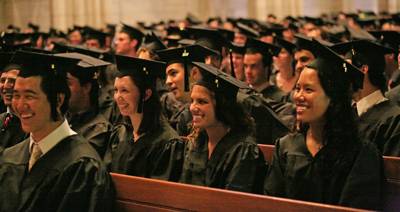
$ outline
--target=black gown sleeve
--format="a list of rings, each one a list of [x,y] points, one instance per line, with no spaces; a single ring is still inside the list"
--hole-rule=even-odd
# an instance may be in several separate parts
[[[263,179],[267,170],[266,164],[263,155],[261,151],[256,144],[250,143],[244,143],[238,147],[240,148],[236,148],[237,154],[232,154],[227,160],[233,162],[231,163],[232,167],[228,175],[225,182],[225,188],[229,190],[233,190],[246,192],[261,193],[263,185]]]
[[[273,157],[272,163],[268,171],[264,184],[264,194],[274,196],[285,197],[285,183],[284,178],[285,180],[284,173],[284,164],[285,162],[280,154],[280,140],[277,140]]]
[[[377,210],[381,209],[382,197],[382,190],[384,181],[383,168],[383,161],[382,157],[377,149],[373,144],[369,143],[364,143],[362,148],[358,155],[348,176],[343,188],[341,195],[339,204],[342,205],[351,207],[368,209]]]
[[[184,144],[180,139],[176,138],[177,139],[172,139],[164,144],[163,143],[163,147],[159,148],[152,152],[150,158],[154,158],[153,166],[153,170],[151,170],[150,178],[172,181],[176,182],[179,180],[182,170],[184,154],[184,148],[185,148]]]

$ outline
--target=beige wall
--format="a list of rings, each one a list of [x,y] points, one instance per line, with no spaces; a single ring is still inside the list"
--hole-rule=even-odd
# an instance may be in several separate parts
[[[190,12],[204,20],[208,17],[214,16],[229,17],[250,17],[265,20],[267,14],[273,13],[280,18],[290,15],[296,16],[300,15],[317,16],[323,13],[343,11],[349,12],[357,9],[395,12],[400,11],[400,0],[161,0],[53,0],[0,0],[0,31],[10,24],[25,27],[28,22],[40,23],[43,30],[47,30],[51,26],[60,29],[65,30],[73,25],[90,25],[96,27],[101,27],[108,23],[118,23],[122,21],[131,24],[141,21],[151,22],[155,21],[173,19],[180,19]]]

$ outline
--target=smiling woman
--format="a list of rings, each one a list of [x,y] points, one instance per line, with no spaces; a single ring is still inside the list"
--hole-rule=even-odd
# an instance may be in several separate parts
[[[238,89],[244,85],[242,82],[220,71],[214,67],[202,63],[194,62],[193,64],[199,68],[202,73],[202,79],[196,82],[193,87],[191,93],[191,98],[190,111],[193,117],[192,125],[194,129],[186,146],[184,165],[180,182],[191,184],[248,192],[260,193],[262,185],[262,179],[266,170],[264,159],[252,135],[253,128],[252,122],[249,117],[239,105],[236,101],[236,96]]]
[[[118,55],[116,61],[119,72],[115,80],[114,86],[115,90],[114,95],[114,100],[117,104],[122,115],[126,117],[130,123],[117,125],[114,129],[111,136],[111,145],[106,155],[106,162],[109,163],[111,171],[130,175],[177,181],[180,173],[182,163],[183,145],[177,134],[169,125],[165,119],[161,114],[161,107],[156,89],[156,78],[165,70],[165,64],[157,61],[122,56]]]
[[[355,120],[351,108],[351,87],[357,90],[360,80],[362,83],[363,76],[358,69],[345,61],[331,50],[314,40],[313,44],[318,56],[316,60],[312,61],[301,73],[294,92],[294,100],[296,107],[296,117],[298,124],[297,132],[287,135],[277,141],[272,166],[265,180],[265,194],[289,198],[368,209],[379,209],[381,205],[381,196],[383,178],[382,169],[382,157],[374,145],[370,143],[362,142],[358,135]]]

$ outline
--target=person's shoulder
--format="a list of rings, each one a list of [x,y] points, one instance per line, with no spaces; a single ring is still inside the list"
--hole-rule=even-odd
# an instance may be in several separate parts
[[[70,161],[77,161],[82,159],[83,158],[89,158],[97,160],[101,160],[97,152],[96,151],[85,138],[80,135],[76,134],[68,137],[62,140],[57,146],[59,145],[58,150],[62,153],[64,153],[65,157],[69,158]]]
[[[22,159],[22,154],[24,151],[28,151],[29,145],[29,139],[25,139],[25,140],[15,145],[4,149],[4,150],[1,154],[0,158],[1,162],[12,162],[12,161],[16,162]]]
[[[301,152],[303,151],[305,142],[304,143],[305,138],[303,134],[299,132],[292,132],[276,140],[275,147],[278,151],[283,152],[288,152],[288,153],[292,152],[296,152],[300,151]]]
[[[396,105],[393,101],[389,100],[387,100],[375,105],[366,112],[360,116],[360,119],[368,122],[379,123],[388,119],[392,119],[392,117],[399,117],[400,115],[400,106]]]

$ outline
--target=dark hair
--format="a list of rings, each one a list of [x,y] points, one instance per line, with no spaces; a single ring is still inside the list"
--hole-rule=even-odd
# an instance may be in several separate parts
[[[98,106],[99,92],[99,87],[98,78],[97,80],[95,76],[94,78],[94,72],[97,70],[90,70],[82,69],[84,70],[80,70],[70,71],[69,73],[78,79],[79,82],[82,87],[82,85],[91,84],[91,89],[89,94],[90,96],[90,102],[91,106],[95,106],[95,110],[97,110]],[[80,67],[77,67],[77,69],[80,69]]]
[[[267,80],[269,80],[272,70],[272,56],[270,55],[266,55],[260,52],[259,51],[259,50],[252,48],[247,48],[245,54],[257,54],[257,53],[261,55],[262,57],[262,61],[265,72],[266,70]]]
[[[69,101],[71,93],[67,83],[66,76],[66,72],[58,70],[56,71],[51,71],[47,70],[35,72],[33,71],[25,71],[22,69],[18,76],[25,78],[39,76],[42,80],[40,85],[42,90],[45,94],[47,98],[50,105],[51,111],[51,117],[53,121],[58,121],[60,116],[64,116],[67,111],[69,107]],[[62,114],[58,114],[57,109],[58,94],[64,94],[65,96],[64,101],[60,108]]]
[[[387,89],[385,75],[384,76],[385,70],[385,60],[384,55],[378,55],[373,52],[363,51],[365,52],[358,52],[353,55],[346,55],[346,57],[351,59],[353,64],[354,65],[359,68],[361,69],[362,65],[367,65],[369,69],[368,70],[368,78],[372,85],[377,86],[381,91],[383,94]]]
[[[158,93],[155,88],[155,80],[151,80],[140,78],[131,73],[127,74],[118,72],[117,77],[122,78],[120,77],[129,76],[132,81],[134,85],[138,87],[140,94],[147,89],[151,89],[152,93],[149,99],[145,100],[143,103],[143,108],[142,112],[143,114],[143,118],[139,127],[138,132],[140,134],[151,131],[152,129],[156,129],[160,127],[161,109],[161,104],[159,98]],[[139,101],[142,101],[142,96],[140,96]]]
[[[122,29],[120,32],[120,33],[124,33],[128,35],[131,41],[132,40],[137,40],[137,45],[135,47],[136,52],[140,47],[142,43],[142,40],[138,39],[135,35],[128,30],[126,30]]]
[[[323,136],[324,152],[321,157],[322,164],[320,164],[323,171],[323,176],[327,177],[326,173],[332,173],[333,167],[337,167],[339,160],[348,166],[353,160],[356,155],[355,152],[358,151],[359,140],[356,121],[351,105],[351,88],[349,80],[343,70],[338,66],[327,61],[325,61],[317,72],[320,83],[325,93],[329,97],[330,102],[325,113],[326,119],[325,125],[323,128]],[[308,125],[303,125],[300,130],[304,133],[308,130]],[[339,172],[344,170],[335,170]]]
[[[249,114],[244,110],[243,106],[236,101],[236,99],[232,100],[227,98],[223,93],[215,93],[214,95],[216,102],[216,106],[215,110],[216,118],[227,126],[228,126],[234,131],[239,131],[245,133],[253,133],[253,122]]]

